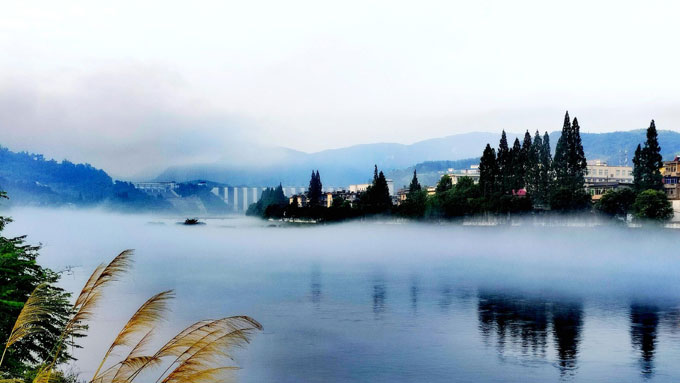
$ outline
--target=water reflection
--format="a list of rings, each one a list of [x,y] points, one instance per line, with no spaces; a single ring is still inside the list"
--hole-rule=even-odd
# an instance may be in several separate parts
[[[581,333],[583,325],[583,310],[581,302],[569,302],[565,303],[553,302],[551,306],[552,308],[552,328],[555,346],[557,350],[558,362],[561,374],[564,376],[572,373],[577,367],[577,359],[579,343],[581,339]]]
[[[320,304],[322,296],[321,285],[321,272],[319,266],[314,266],[311,271],[310,284],[310,298],[313,304],[318,308]]]
[[[537,297],[526,297],[519,295],[502,294],[486,291],[480,291],[478,298],[478,313],[479,329],[486,343],[491,344],[491,338],[495,336],[497,352],[502,355],[511,351],[518,350],[521,355],[544,359],[546,355],[550,333],[556,350],[558,366],[563,377],[573,374],[577,366],[577,359],[583,324],[583,308],[580,302],[554,300]]]
[[[657,330],[659,323],[659,309],[657,306],[634,303],[630,307],[630,314],[631,330],[630,328],[631,341],[634,349],[640,352],[640,366],[642,374],[646,377],[651,377],[654,370],[654,357],[657,341]]]
[[[378,320],[385,311],[386,293],[386,287],[384,279],[380,278],[376,278],[373,282],[373,291],[372,295],[373,303],[373,312]]]
[[[418,302],[419,288],[417,279],[414,277],[411,278],[410,295],[410,300],[412,312],[417,315],[418,307]]]
[[[447,312],[453,302],[454,296],[452,289],[449,285],[444,285],[440,290],[441,295],[438,304],[442,312]]]

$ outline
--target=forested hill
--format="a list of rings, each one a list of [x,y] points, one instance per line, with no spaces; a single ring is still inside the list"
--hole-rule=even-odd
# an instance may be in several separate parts
[[[105,205],[118,209],[140,210],[155,210],[169,208],[170,204],[165,201],[155,198],[135,189],[133,185],[127,182],[113,180],[105,171],[95,168],[88,164],[75,164],[66,160],[59,162],[52,159],[48,160],[41,155],[24,152],[15,153],[4,147],[0,147],[0,190],[6,190],[10,198],[10,204],[53,206],[72,204],[79,206]]]

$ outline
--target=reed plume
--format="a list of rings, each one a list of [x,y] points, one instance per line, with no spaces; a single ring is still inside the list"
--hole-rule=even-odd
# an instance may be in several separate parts
[[[52,314],[49,304],[48,284],[39,284],[33,291],[24,305],[11,331],[0,359],[0,366],[1,366],[7,351],[12,345],[25,337],[43,330],[41,322]]]
[[[133,250],[129,249],[120,253],[107,265],[100,264],[91,275],[76,300],[72,309],[74,313],[65,326],[61,334],[52,356],[51,361],[46,361],[39,369],[32,383],[49,383],[53,369],[59,359],[63,345],[64,340],[79,330],[83,329],[83,322],[92,318],[95,309],[101,298],[104,289],[113,282],[118,280],[123,273],[129,270],[132,262]]]
[[[154,295],[141,305],[122,328],[104,355],[90,383],[131,383],[141,374],[152,368],[167,365],[165,369],[156,379],[156,383],[210,383],[224,382],[227,373],[238,368],[221,363],[231,358],[230,350],[248,344],[253,333],[262,329],[262,325],[249,316],[232,316],[219,319],[199,321],[187,327],[167,342],[154,353],[147,353],[147,348],[158,324],[164,319],[169,300],[175,297],[171,289]],[[131,265],[132,249],[121,252],[107,265],[99,265],[88,279],[73,306],[73,315],[66,324],[51,358],[39,368],[33,383],[49,383],[53,380],[52,372],[63,346],[63,339],[84,328],[83,322],[90,320],[105,288],[118,279]],[[39,286],[30,297],[20,315],[7,343],[5,350],[19,339],[38,330],[31,324],[47,315],[43,295],[44,287]],[[129,352],[123,359],[104,369],[106,363],[118,348],[128,348]],[[0,383],[16,383],[22,380],[4,379]]]
[[[174,293],[171,289],[157,294],[146,301],[133,315],[119,333],[105,354],[99,366],[92,379],[92,381],[96,380],[98,374],[104,364],[114,349],[123,346],[130,346],[136,334],[143,332],[148,332],[137,345],[133,349],[141,348],[143,342],[147,341],[146,339],[159,320],[161,320],[167,309],[167,302],[174,297]]]

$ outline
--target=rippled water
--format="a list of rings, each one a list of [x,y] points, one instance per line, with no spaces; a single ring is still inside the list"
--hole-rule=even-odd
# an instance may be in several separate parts
[[[16,210],[11,213],[16,221],[7,230],[15,234],[29,234],[29,242],[43,242],[41,261],[56,269],[71,267],[62,284],[76,292],[96,264],[106,261],[125,248],[136,248],[136,263],[133,272],[107,295],[107,304],[83,343],[85,349],[76,351],[78,369],[88,378],[115,333],[137,306],[153,293],[173,287],[177,292],[172,315],[158,338],[168,337],[194,320],[240,314],[252,315],[266,327],[247,348],[236,353],[236,362],[243,368],[236,374],[241,382],[543,382],[554,381],[597,382],[680,382],[680,278],[679,232],[601,228],[502,228],[364,223],[315,227],[266,227],[266,223],[242,218],[207,221],[207,225],[191,227],[175,224],[175,220],[85,212],[42,210]]]

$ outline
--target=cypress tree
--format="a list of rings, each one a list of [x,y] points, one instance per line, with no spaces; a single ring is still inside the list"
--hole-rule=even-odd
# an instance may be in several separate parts
[[[547,202],[551,183],[553,178],[552,165],[553,160],[551,155],[550,140],[548,132],[546,131],[542,140],[542,145],[539,156],[540,169],[538,190],[539,200],[538,202],[544,204]]]
[[[540,153],[543,146],[541,137],[539,132],[537,130],[533,142],[529,148],[525,165],[525,180],[527,192],[535,199],[538,200],[540,177]]]
[[[580,134],[580,129],[577,118],[574,118],[572,125],[570,149],[570,164],[569,162],[571,180],[572,184],[571,187],[575,190],[582,189],[584,186],[584,179],[587,167],[587,162],[585,157]]]
[[[645,158],[647,162],[646,166],[648,177],[648,189],[660,190],[664,189],[662,175],[659,169],[663,166],[662,157],[660,153],[661,148],[658,142],[658,136],[654,120],[652,120],[647,131],[647,139],[645,145],[646,154]]]
[[[523,154],[519,139],[516,138],[510,151],[511,165],[511,172],[510,177],[511,181],[510,186],[510,190],[516,191],[524,187],[523,160]]]
[[[551,190],[551,206],[556,209],[566,209],[568,210],[585,208],[589,206],[590,198],[585,191],[584,186],[584,180],[587,164],[580,135],[580,128],[576,117],[571,124],[568,112],[565,115],[562,132],[556,146],[556,151],[552,166],[555,178],[554,186]]]
[[[632,158],[633,165],[634,187],[637,192],[644,190],[643,180],[644,176],[644,169],[643,152],[640,144],[639,143],[635,151],[633,159]]]
[[[368,213],[380,213],[388,211],[392,207],[392,202],[387,181],[382,171],[378,172],[377,165],[374,166],[374,179],[372,184],[367,189],[362,198],[362,203]]]
[[[376,181],[373,185],[373,189],[376,205],[379,212],[386,211],[392,206],[392,202],[387,181],[382,171],[380,171]]]
[[[659,169],[663,166],[662,157],[660,153],[661,149],[658,142],[658,134],[656,129],[654,120],[652,120],[646,134],[646,140],[642,149],[638,144],[633,161],[634,165],[634,182],[636,189],[640,192],[648,189],[659,190],[663,190],[663,179]]]
[[[417,192],[422,190],[421,186],[418,181],[417,176],[416,170],[414,169],[413,177],[409,186],[409,193],[412,193]]]
[[[480,173],[480,179],[479,183],[481,192],[485,196],[489,196],[496,192],[498,187],[498,179],[499,173],[495,150],[487,144],[480,161],[479,169]]]
[[[560,137],[557,142],[554,158],[552,162],[552,166],[555,178],[555,189],[566,185],[569,172],[568,159],[569,144],[571,132],[571,121],[567,110],[565,116],[563,126]]]
[[[315,206],[319,204],[321,199],[322,193],[322,184],[320,178],[318,170],[316,172],[312,171],[311,179],[310,180],[308,192],[309,204],[311,206]]]
[[[510,187],[510,182],[509,178],[510,170],[510,153],[508,145],[505,131],[503,129],[497,153],[497,160],[498,174],[499,176],[498,181],[501,192],[506,192]]]
[[[522,144],[520,160],[521,174],[521,187],[525,189],[527,182],[527,174],[528,170],[531,166],[530,159],[531,155],[532,145],[532,139],[530,134],[527,129],[525,133],[524,138]]]

